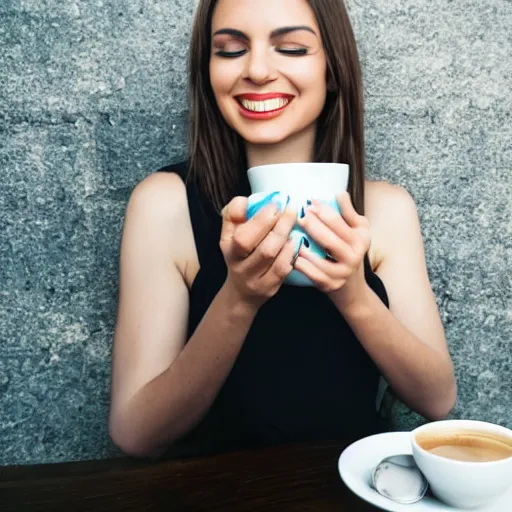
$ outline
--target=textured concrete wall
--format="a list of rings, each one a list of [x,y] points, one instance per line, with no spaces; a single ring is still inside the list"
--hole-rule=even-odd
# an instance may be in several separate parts
[[[186,52],[194,0],[97,0],[1,0],[0,5],[0,357],[0,464],[40,462],[108,457],[118,454],[109,443],[106,427],[111,339],[115,310],[118,248],[123,212],[130,190],[144,175],[184,154],[186,111]],[[432,281],[439,301],[459,379],[460,397],[454,416],[486,419],[512,427],[511,344],[512,193],[511,60],[512,5],[509,0],[370,0],[349,2],[359,42],[366,77],[369,174],[405,185],[418,201]],[[408,428],[420,419],[397,406],[392,412],[399,427]]]

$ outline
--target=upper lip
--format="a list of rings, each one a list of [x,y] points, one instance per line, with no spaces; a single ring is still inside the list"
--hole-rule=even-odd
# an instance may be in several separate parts
[[[290,99],[293,98],[293,95],[284,93],[274,92],[275,93],[269,92],[271,93],[260,94],[252,93],[240,94],[235,97],[240,100],[258,101],[262,101],[280,98]]]

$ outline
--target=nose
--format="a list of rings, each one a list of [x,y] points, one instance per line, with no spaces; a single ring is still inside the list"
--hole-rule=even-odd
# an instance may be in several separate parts
[[[257,84],[263,84],[275,79],[275,70],[272,64],[267,47],[252,47],[246,60],[246,66],[244,72],[244,77],[245,79]]]

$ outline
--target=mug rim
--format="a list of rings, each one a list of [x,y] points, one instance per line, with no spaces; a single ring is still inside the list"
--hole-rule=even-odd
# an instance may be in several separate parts
[[[345,163],[331,162],[288,162],[286,163],[266,164],[250,167],[247,172],[255,172],[260,169],[274,167],[280,168],[284,168],[288,167],[290,168],[299,166],[302,167],[312,167],[310,166],[319,167],[337,167],[348,168],[349,164]]]
[[[469,430],[473,427],[473,432],[478,431],[490,433],[494,432],[498,432],[502,433],[512,441],[512,430],[502,426],[488,422],[476,420],[468,420],[461,419],[457,420],[441,420],[425,424],[418,427],[411,432],[411,441],[414,448],[423,456],[433,461],[441,461],[445,464],[451,464],[456,466],[473,467],[479,467],[481,468],[493,466],[506,465],[512,463],[512,455],[500,460],[490,461],[462,461],[445,457],[432,453],[420,446],[416,440],[417,435],[429,430],[433,432],[442,430],[444,426],[448,429],[450,425],[458,425],[461,430]]]

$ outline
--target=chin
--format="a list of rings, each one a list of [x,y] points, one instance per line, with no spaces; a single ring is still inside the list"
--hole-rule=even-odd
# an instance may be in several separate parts
[[[281,143],[287,139],[287,136],[274,137],[267,135],[263,136],[252,136],[244,137],[242,134],[242,138],[249,144],[254,145],[273,145]]]
[[[235,128],[237,132],[248,144],[257,145],[271,145],[278,144],[290,138],[293,134],[287,131],[285,132],[282,128],[272,129],[268,126],[255,129],[243,129],[239,130]]]

